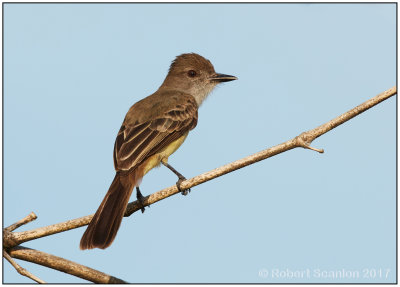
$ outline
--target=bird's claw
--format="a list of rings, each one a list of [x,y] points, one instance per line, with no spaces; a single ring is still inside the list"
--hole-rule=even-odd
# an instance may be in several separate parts
[[[143,195],[142,195],[140,190],[139,187],[136,187],[137,193],[136,195],[137,199],[139,202],[141,206],[141,212],[144,213],[145,211],[144,199]]]
[[[186,178],[182,176],[183,177],[179,177],[179,179],[176,183],[176,185],[178,189],[181,193],[181,194],[185,196],[189,193],[190,193],[191,189],[190,188],[183,190],[182,190],[180,186],[182,182],[186,180]]]

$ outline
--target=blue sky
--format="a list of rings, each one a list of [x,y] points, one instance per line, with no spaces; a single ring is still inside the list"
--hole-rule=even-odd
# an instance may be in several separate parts
[[[196,52],[211,60],[216,71],[237,76],[240,80],[220,85],[200,108],[198,125],[169,162],[188,178],[285,141],[333,118],[396,84],[396,4],[4,4],[4,164],[3,219],[6,227],[34,210],[39,219],[17,231],[40,227],[95,213],[114,176],[112,153],[115,138],[126,112],[132,104],[155,91],[162,82],[173,58],[184,52]],[[355,282],[362,283],[395,282],[396,98],[393,97],[316,140],[312,146],[325,149],[324,155],[304,149],[295,149],[193,188],[189,196],[176,195],[124,220],[113,245],[105,250],[80,251],[78,246],[84,227],[22,244],[83,264],[133,283],[238,283]],[[176,177],[163,166],[147,174],[141,185],[142,192],[146,195],[175,184]],[[53,283],[77,283],[85,281],[33,264],[17,261],[24,267],[45,281]],[[6,261],[2,280],[7,283],[32,282],[22,277]],[[319,278],[317,271],[344,270],[360,273],[350,278]],[[289,278],[290,271],[311,271],[311,277]],[[373,270],[382,276],[368,276]]]

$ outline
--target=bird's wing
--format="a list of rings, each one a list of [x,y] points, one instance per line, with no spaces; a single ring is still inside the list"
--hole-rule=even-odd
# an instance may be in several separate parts
[[[196,126],[198,115],[197,111],[198,107],[194,98],[169,108],[160,116],[139,124],[132,125],[124,123],[121,127],[116,139],[114,149],[114,163],[116,171],[131,171],[146,159],[151,156],[161,151],[174,141],[183,136]]]

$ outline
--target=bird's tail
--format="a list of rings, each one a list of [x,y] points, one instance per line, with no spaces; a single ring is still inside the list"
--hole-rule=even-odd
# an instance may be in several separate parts
[[[104,249],[111,245],[116,235],[120,225],[130,197],[133,189],[139,180],[136,172],[133,172],[128,175],[121,175],[117,173],[108,191],[99,207],[88,226],[81,239],[80,244],[80,249],[84,250],[85,249],[99,248]]]

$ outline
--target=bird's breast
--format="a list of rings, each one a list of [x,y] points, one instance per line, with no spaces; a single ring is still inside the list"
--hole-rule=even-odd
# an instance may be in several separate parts
[[[188,132],[181,137],[171,143],[158,153],[157,153],[153,155],[147,159],[144,165],[144,175],[148,172],[153,168],[157,166],[162,162],[167,163],[168,161],[168,157],[176,151],[182,144],[185,140],[189,132]]]

